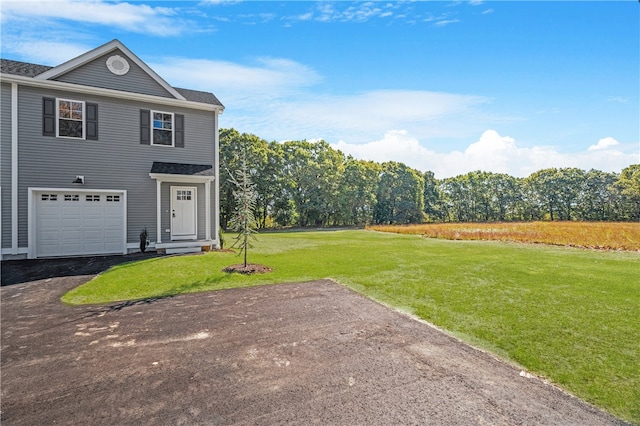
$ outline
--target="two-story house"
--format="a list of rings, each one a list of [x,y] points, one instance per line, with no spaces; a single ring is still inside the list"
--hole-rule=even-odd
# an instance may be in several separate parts
[[[172,87],[117,39],[57,66],[52,67],[8,60],[1,60],[0,87],[0,238],[2,259],[124,254],[139,250],[141,231],[146,228],[151,249],[179,252],[219,246],[218,118],[225,108],[212,93]]]

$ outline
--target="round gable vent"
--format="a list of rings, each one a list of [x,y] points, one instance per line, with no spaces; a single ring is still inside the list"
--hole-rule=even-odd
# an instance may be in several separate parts
[[[106,64],[109,71],[116,75],[124,75],[128,72],[130,68],[129,64],[127,60],[118,55],[113,55],[107,59]]]

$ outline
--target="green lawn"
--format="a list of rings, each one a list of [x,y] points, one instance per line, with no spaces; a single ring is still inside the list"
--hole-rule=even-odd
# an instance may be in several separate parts
[[[262,233],[249,253],[249,261],[269,265],[275,271],[264,275],[246,276],[226,274],[221,269],[242,259],[232,253],[210,253],[199,256],[180,256],[156,258],[117,266],[63,296],[63,301],[70,304],[101,303],[243,286],[331,278],[375,299],[414,314],[443,328],[475,345],[489,350],[551,380],[580,397],[624,419],[640,424],[640,254],[627,252],[605,252],[511,243],[439,240],[369,231]]]

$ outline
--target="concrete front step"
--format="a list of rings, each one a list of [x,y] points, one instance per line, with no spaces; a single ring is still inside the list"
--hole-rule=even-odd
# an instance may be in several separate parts
[[[169,254],[173,254],[192,253],[201,252],[202,248],[198,246],[199,247],[186,247],[166,248],[164,253]]]

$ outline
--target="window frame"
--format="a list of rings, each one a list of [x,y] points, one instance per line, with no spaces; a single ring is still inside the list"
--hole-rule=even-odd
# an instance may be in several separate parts
[[[175,119],[175,113],[171,112],[162,111],[156,110],[150,110],[150,145],[155,146],[175,147],[176,138]],[[154,114],[171,115],[171,129],[157,128],[155,126]],[[171,144],[155,143],[155,136],[154,132],[156,129],[163,131],[171,131]],[[164,122],[164,118],[162,121]]]
[[[55,115],[56,137],[60,138],[64,138],[78,140],[86,140],[87,123],[86,122],[87,116],[86,118],[87,109],[86,105],[86,101],[74,100],[75,99],[60,98],[56,97],[55,110]],[[60,110],[60,102],[70,102],[80,104],[82,105],[82,119],[78,120],[71,118],[65,118],[61,117]],[[82,123],[82,137],[62,135],[60,135],[60,120],[79,121]]]

